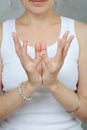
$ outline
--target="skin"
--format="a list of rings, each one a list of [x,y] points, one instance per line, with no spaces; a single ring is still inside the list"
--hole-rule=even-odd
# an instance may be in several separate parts
[[[78,93],[80,95],[81,99],[81,105],[79,109],[75,112],[72,114],[77,117],[81,120],[85,122],[87,122],[87,62],[86,58],[87,54],[87,35],[86,37],[87,31],[87,25],[83,23],[76,21],[75,22],[75,29],[80,51],[78,62],[78,67],[79,75],[77,94],[76,94],[75,92],[69,89],[60,82],[56,77],[60,70],[64,62],[64,60],[66,56],[70,45],[74,37],[73,35],[70,35],[68,39],[67,38],[70,32],[66,30],[66,31],[62,38],[58,40],[58,36],[60,33],[61,24],[60,17],[55,14],[52,8],[55,1],[56,0],[49,0],[47,1],[43,4],[39,3],[39,4],[34,3],[34,5],[31,1],[27,0],[22,0],[22,2],[25,7],[25,12],[21,17],[16,20],[16,34],[14,31],[12,34],[16,51],[17,54],[29,78],[29,80],[23,83],[22,86],[24,95],[28,96],[32,96],[41,86],[43,84],[44,86],[65,109],[67,111],[71,111],[75,109],[77,107],[78,101],[77,95]],[[4,95],[0,94],[0,119],[2,120],[22,106],[24,102],[18,93],[18,86],[17,88],[9,92]],[[59,46],[57,49],[56,55],[52,58],[49,58],[47,54],[47,46],[50,46],[53,42],[58,41]],[[35,48],[35,57],[34,59],[27,54],[27,45],[34,46]],[[2,40],[2,23],[0,26],[0,44]],[[24,42],[23,46],[20,45],[19,38],[24,41]],[[2,64],[0,61],[0,73],[2,70]],[[2,90],[2,84],[0,83],[1,87],[0,88],[0,93]],[[17,104],[14,104],[15,101],[18,101]]]

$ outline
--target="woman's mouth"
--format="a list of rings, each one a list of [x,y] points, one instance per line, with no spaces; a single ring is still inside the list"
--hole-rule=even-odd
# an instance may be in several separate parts
[[[48,0],[30,0],[31,2],[38,3],[46,2]]]
[[[45,2],[47,0],[30,0],[33,2]]]
[[[32,2],[34,6],[40,7],[44,5],[48,0],[30,0],[30,2]]]

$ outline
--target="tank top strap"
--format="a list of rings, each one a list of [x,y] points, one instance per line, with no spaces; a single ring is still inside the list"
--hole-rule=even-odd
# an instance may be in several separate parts
[[[12,20],[8,20],[4,22],[3,23],[3,40],[5,40],[6,41],[11,35],[12,37],[11,33],[15,31],[15,20],[14,19]]]
[[[9,50],[9,46],[10,48],[13,44],[11,43],[13,43],[12,32],[16,31],[15,30],[15,19],[11,19],[13,20],[7,20],[3,22],[3,31],[2,38],[1,49],[1,53],[5,53],[3,54],[7,53],[6,51],[7,47]]]
[[[72,19],[64,17],[61,17],[62,30],[60,31],[62,31],[61,36],[67,31],[69,30],[70,31],[70,35],[71,34],[77,35],[75,33],[75,29],[74,25],[75,21]]]
[[[78,41],[75,30],[75,20],[69,18],[63,17],[61,17],[61,22],[62,26],[61,31],[61,38],[65,32],[69,30],[70,32],[69,36],[70,35],[72,35],[73,33],[74,37],[73,41],[72,44],[73,42],[72,46],[75,46],[76,50],[76,51],[78,54],[79,56],[79,45]]]

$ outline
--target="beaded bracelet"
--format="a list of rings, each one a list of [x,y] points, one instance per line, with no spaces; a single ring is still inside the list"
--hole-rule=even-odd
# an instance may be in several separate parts
[[[28,97],[24,96],[22,89],[22,85],[20,85],[18,89],[19,94],[23,99],[25,101],[29,101],[33,98],[32,97]]]
[[[81,103],[81,100],[80,95],[77,94],[78,99],[78,103],[76,108],[75,109],[71,111],[67,111],[68,113],[72,113],[77,111],[80,107]]]

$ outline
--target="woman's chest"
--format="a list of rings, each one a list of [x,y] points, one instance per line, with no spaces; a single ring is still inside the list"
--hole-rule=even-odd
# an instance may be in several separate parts
[[[28,79],[26,73],[23,68],[23,66],[22,66],[20,61],[14,49],[10,48],[10,49],[9,53],[5,53],[3,56],[3,66],[2,79],[4,87],[5,90],[9,91],[9,90],[14,88],[18,86],[19,86],[20,83],[26,81]],[[76,85],[78,80],[78,63],[77,65],[78,56],[75,52],[75,49],[71,46],[69,49],[68,53],[66,57],[63,65],[57,77],[58,79],[59,80],[68,87],[74,90],[76,89]],[[47,48],[47,52],[49,57],[54,57],[56,53],[57,49],[57,43],[54,43],[54,44],[48,47]],[[33,47],[29,46],[28,45],[27,51],[28,49],[28,54],[32,57],[34,58],[35,56],[35,51]],[[5,50],[6,52],[9,50]]]
[[[20,30],[20,27],[17,31],[17,34],[20,40],[21,38],[22,42],[23,40],[27,40],[30,42],[28,43],[31,47],[32,46],[36,45],[34,44],[38,42],[40,43],[44,42],[48,45],[46,46],[49,46],[56,42],[56,40],[57,42],[61,31],[61,29],[60,25],[54,25],[56,26],[49,27],[45,28],[47,27],[43,28],[39,28],[37,29],[29,27],[31,28],[27,29],[29,28],[21,28]]]

